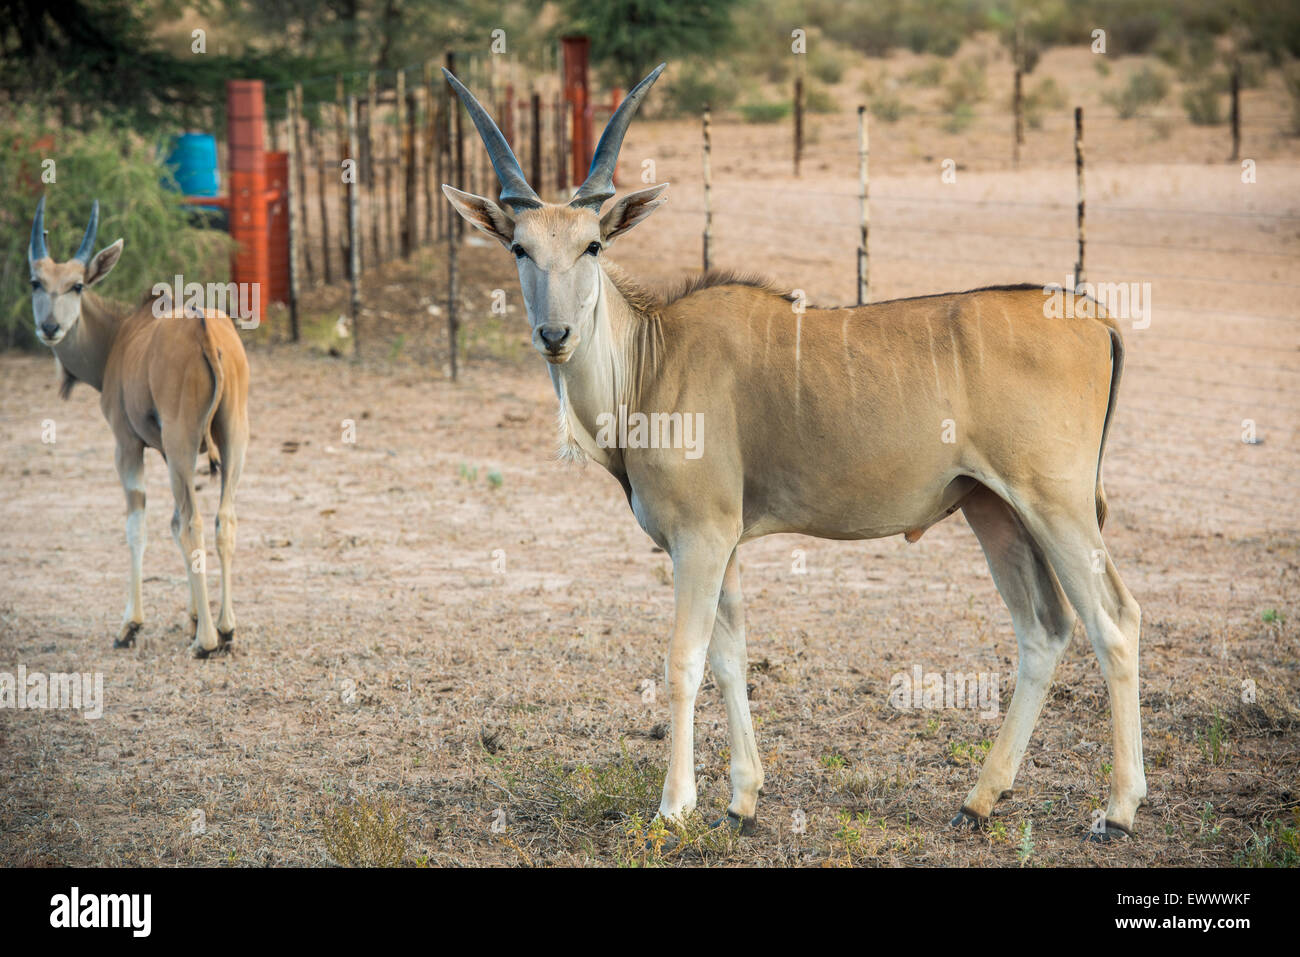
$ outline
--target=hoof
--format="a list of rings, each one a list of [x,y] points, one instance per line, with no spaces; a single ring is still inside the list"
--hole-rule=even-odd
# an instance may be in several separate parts
[[[230,646],[227,644],[218,643],[217,647],[210,649],[204,647],[196,641],[189,646],[194,658],[202,660],[211,657],[215,657],[224,654],[229,650]]]
[[[670,830],[666,835],[664,841],[659,849],[661,854],[673,851],[680,845],[680,838],[677,834]],[[653,853],[655,849],[655,842],[647,837],[642,846],[643,851]]]
[[[988,818],[974,813],[967,808],[963,806],[955,817],[949,823],[949,827],[973,831],[981,831],[988,822]]]
[[[1110,820],[1105,820],[1103,829],[1099,831],[1090,829],[1085,838],[1086,843],[1109,843],[1124,840],[1134,839],[1134,835],[1131,829]]]
[[[756,831],[756,818],[737,815],[728,810],[725,816],[715,821],[710,825],[712,829],[727,828],[739,836],[750,836]]]
[[[135,643],[135,639],[137,634],[142,627],[141,623],[137,623],[133,622],[128,624],[124,629],[121,635],[114,642],[113,648],[118,649],[131,648]]]
[[[220,652],[229,652],[233,650],[234,630],[227,632],[218,631],[219,646],[217,650]]]

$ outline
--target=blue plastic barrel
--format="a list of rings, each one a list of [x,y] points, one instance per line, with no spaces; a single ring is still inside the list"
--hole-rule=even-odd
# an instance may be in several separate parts
[[[194,196],[215,196],[219,194],[220,182],[216,141],[214,135],[198,132],[188,132],[177,135],[165,160],[167,165],[173,168],[176,179],[183,194]]]

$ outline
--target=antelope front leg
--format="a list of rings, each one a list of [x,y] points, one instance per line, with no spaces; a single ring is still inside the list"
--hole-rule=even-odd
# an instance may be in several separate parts
[[[730,772],[732,795],[728,810],[731,825],[743,833],[750,828],[755,817],[757,797],[763,783],[763,773],[754,736],[747,694],[747,660],[742,596],[737,553],[733,551],[725,571],[708,653],[708,660],[723,697],[727,713],[730,741]]]
[[[696,808],[697,798],[694,768],[693,715],[696,696],[702,679],[711,633],[713,629],[724,571],[733,548],[696,539],[673,548],[675,599],[675,624],[665,667],[665,682],[668,690],[671,726],[671,745],[669,765],[663,788],[659,816],[678,822]]]
[[[143,465],[143,445],[138,442],[124,446],[119,443],[116,452],[116,466],[125,492],[127,505],[126,536],[131,555],[130,576],[127,602],[119,635],[114,644],[114,648],[126,648],[134,644],[135,638],[143,623],[142,586],[142,564],[147,535],[145,506],[146,502]]]

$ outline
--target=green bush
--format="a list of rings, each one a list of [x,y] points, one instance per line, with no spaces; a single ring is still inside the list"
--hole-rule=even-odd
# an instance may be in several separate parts
[[[1219,89],[1212,76],[1201,83],[1185,91],[1182,98],[1183,105],[1191,122],[1196,125],[1208,126],[1221,124],[1224,120],[1222,115]]]
[[[894,49],[907,46],[917,53],[926,52],[946,56],[952,55],[966,37],[988,25],[987,4],[968,0],[928,0],[924,4],[901,0],[875,0],[847,3],[842,0],[805,0],[801,3],[784,5],[770,0],[751,0],[752,7],[769,9],[780,16],[768,16],[766,20],[817,24],[822,34],[869,56],[884,56]]]
[[[839,104],[831,94],[823,87],[809,83],[805,89],[805,107],[810,112],[820,114],[831,114],[839,111]]]
[[[119,238],[125,239],[123,257],[99,291],[107,298],[134,304],[155,284],[181,274],[189,281],[228,281],[230,240],[225,233],[191,228],[178,191],[167,186],[175,181],[156,153],[156,148],[128,132],[102,126],[85,132],[52,128],[36,110],[18,110],[5,116],[0,141],[0,283],[0,347],[36,347],[32,324],[27,253],[34,211],[42,191],[46,196],[45,222],[50,255],[59,262],[71,258],[81,240],[95,198],[100,201],[100,222],[96,252]],[[54,183],[42,183],[43,161],[54,159]]]
[[[1214,67],[1219,58],[1213,37],[1205,34],[1195,34],[1182,39],[1182,54],[1175,65],[1182,80],[1192,82]]]
[[[950,133],[960,133],[969,127],[975,119],[975,115],[972,105],[965,103],[961,103],[952,108],[943,127]]]
[[[792,111],[792,104],[788,101],[752,101],[738,107],[745,121],[751,123],[775,123],[789,116]]]
[[[808,63],[809,71],[813,77],[825,84],[832,85],[839,83],[842,79],[845,67],[842,58],[833,52],[827,50],[824,44],[818,43],[808,55]]]
[[[949,57],[956,53],[965,37],[963,24],[943,15],[940,11],[929,11],[918,8],[912,17],[905,16],[900,25],[901,40],[916,54],[930,53],[943,57]]]
[[[1162,24],[1159,15],[1153,12],[1134,12],[1127,16],[1120,16],[1111,21],[1108,34],[1110,52],[1117,54],[1141,54],[1150,51],[1160,36]]]
[[[896,122],[909,112],[907,108],[899,96],[891,92],[882,92],[871,98],[868,105],[872,117],[890,123]]]
[[[786,83],[793,75],[794,71],[792,55],[781,55],[764,59],[762,67],[764,79],[772,83]]]
[[[1166,75],[1151,68],[1145,66],[1129,77],[1128,83],[1118,91],[1109,91],[1103,94],[1103,101],[1114,107],[1121,119],[1133,118],[1143,107],[1156,104],[1164,100],[1169,92],[1169,81]]]
[[[1067,104],[1065,94],[1051,76],[1044,78],[1023,96],[1022,107],[1027,124],[1034,130],[1042,127],[1044,114],[1050,111],[1063,110]]]
[[[946,68],[946,62],[936,59],[925,66],[916,68],[905,73],[902,82],[922,88],[932,88],[938,86],[943,79]]]
[[[963,106],[971,106],[987,97],[986,59],[981,56],[961,61],[957,66],[956,74],[945,84],[942,105],[945,111],[952,112]]]
[[[1283,77],[1290,99],[1292,130],[1294,134],[1300,135],[1300,63],[1291,63],[1283,71]]]
[[[699,115],[707,104],[714,112],[730,108],[736,100],[736,80],[728,71],[721,69],[709,70],[691,64],[676,72],[667,95],[667,110],[674,115]]]

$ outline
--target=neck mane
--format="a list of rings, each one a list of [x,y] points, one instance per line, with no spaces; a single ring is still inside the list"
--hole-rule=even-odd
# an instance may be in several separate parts
[[[598,417],[606,413],[617,417],[620,404],[629,412],[640,411],[647,385],[656,379],[669,347],[664,328],[664,313],[670,306],[702,290],[725,285],[745,285],[788,297],[762,276],[725,271],[712,271],[691,277],[665,293],[657,293],[642,285],[613,261],[601,261],[602,288],[596,307],[593,336],[566,365],[548,367],[559,399],[560,458],[572,461],[594,460],[616,473],[622,472],[622,450],[600,448],[595,439],[599,426]]]

